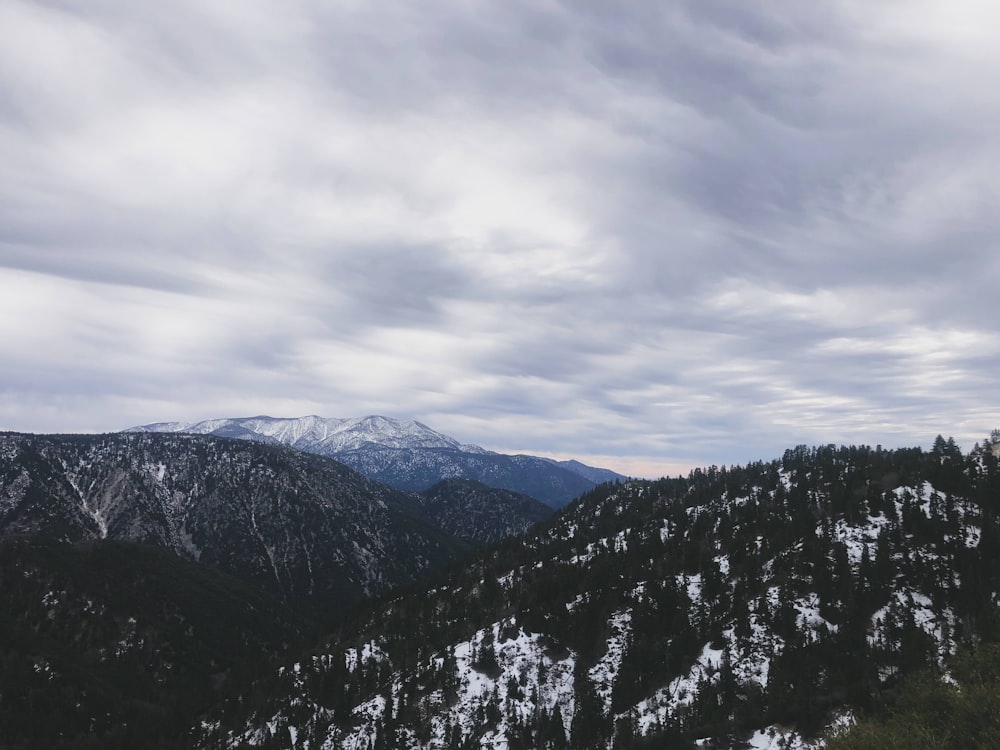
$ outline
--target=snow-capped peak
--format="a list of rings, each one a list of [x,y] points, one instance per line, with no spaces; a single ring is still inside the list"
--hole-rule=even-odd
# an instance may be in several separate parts
[[[182,432],[198,434],[210,434],[286,444],[299,449],[327,453],[337,453],[355,450],[372,445],[402,449],[425,448],[442,448],[474,453],[485,453],[485,449],[472,445],[463,445],[453,438],[438,432],[415,420],[399,420],[375,414],[358,418],[328,418],[312,415],[295,418],[276,418],[262,415],[253,417],[214,419],[194,423],[162,422],[131,428],[127,431],[168,432]]]

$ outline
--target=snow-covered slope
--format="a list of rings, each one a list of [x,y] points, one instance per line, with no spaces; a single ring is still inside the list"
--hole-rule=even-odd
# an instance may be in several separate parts
[[[375,415],[358,418],[327,418],[312,415],[296,418],[276,418],[267,416],[215,419],[192,423],[166,422],[133,427],[125,431],[176,432],[246,438],[277,442],[308,452],[330,455],[374,445],[392,448],[443,448],[472,453],[486,453],[485,449],[472,445],[465,445],[414,420],[401,420]]]
[[[822,730],[877,702],[907,674],[927,667],[946,668],[955,650],[982,637],[977,623],[995,622],[1000,582],[997,554],[1000,464],[988,449],[971,456],[828,446],[790,450],[781,461],[693,472],[689,477],[601,486],[524,539],[504,544],[412,595],[402,595],[369,608],[325,648],[254,688],[259,707],[220,713],[200,727],[201,748],[261,746],[331,750],[378,747],[436,750],[447,748],[705,747],[804,748],[822,745]]]

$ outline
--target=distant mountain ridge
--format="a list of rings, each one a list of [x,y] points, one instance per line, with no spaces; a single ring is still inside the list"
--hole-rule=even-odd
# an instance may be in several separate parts
[[[560,461],[553,459],[543,459],[586,478],[597,484],[624,480],[626,477],[608,469],[592,467],[575,460],[564,460]]]
[[[374,415],[358,418],[326,418],[312,415],[296,418],[255,417],[212,419],[194,423],[162,422],[129,428],[126,432],[156,432],[205,434],[268,443],[280,443],[303,451],[331,457],[372,478],[403,490],[422,491],[446,479],[471,479],[492,487],[526,494],[552,507],[561,507],[598,484],[627,478],[612,471],[588,466],[577,461],[562,461],[527,455],[511,455],[493,452],[476,445],[464,444],[419,422]]]
[[[458,450],[470,453],[489,453],[485,449],[474,445],[466,445],[415,420],[399,420],[377,415],[355,418],[328,418],[312,415],[295,418],[278,418],[261,415],[256,417],[210,419],[197,422],[161,422],[129,428],[124,432],[175,432],[195,434],[208,434],[284,444],[300,450],[327,455],[359,449],[369,445],[376,445],[393,448],[440,448]]]

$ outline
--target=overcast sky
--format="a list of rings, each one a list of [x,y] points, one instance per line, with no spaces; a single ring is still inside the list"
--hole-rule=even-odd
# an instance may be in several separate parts
[[[40,432],[106,432],[146,422],[257,415],[415,418],[458,439],[496,450],[573,457],[635,475],[658,476],[695,466],[774,458],[794,444],[857,443],[927,447],[939,432],[967,448],[1000,423],[1000,5],[988,1],[666,2],[214,0],[3,1],[0,5],[0,429]]]

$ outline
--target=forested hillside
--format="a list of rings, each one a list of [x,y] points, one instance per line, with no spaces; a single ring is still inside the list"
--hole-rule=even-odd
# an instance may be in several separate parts
[[[358,600],[418,576],[424,571],[466,551],[468,546],[438,528],[422,513],[417,498],[368,479],[336,461],[281,446],[207,436],[142,433],[102,435],[46,436],[0,433],[0,536],[33,535],[70,542],[108,539],[164,547],[182,557],[226,571],[277,597],[290,606],[325,616],[341,611]]]
[[[702,739],[715,748],[781,740],[789,747],[808,747],[835,721],[876,711],[912,673],[946,670],[955,651],[998,638],[997,593],[1000,582],[1000,474],[993,436],[964,456],[952,440],[938,439],[931,450],[824,446],[789,450],[778,460],[737,467],[709,467],[684,477],[601,486],[523,539],[511,540],[422,587],[371,602],[355,612],[320,651],[297,661],[213,713],[199,731],[201,747],[445,748],[684,747]]]
[[[444,480],[417,494],[418,502],[425,515],[440,529],[465,542],[479,546],[496,543],[507,537],[525,532],[535,524],[552,515],[552,509],[531,497],[513,491],[489,487],[473,480],[455,478]]]
[[[264,674],[276,654],[292,653],[315,641],[319,626],[243,582],[206,566],[183,560],[166,549],[107,541],[71,545],[39,537],[0,539],[0,746],[6,750],[128,750],[152,748],[179,750],[191,745],[184,737],[193,716],[234,688]]]
[[[896,690],[886,694],[886,700],[854,725],[835,733],[828,743],[827,750],[921,750],[929,747],[935,750],[992,750],[1000,746],[1000,644],[990,642],[962,651],[949,663],[946,674],[932,668],[906,677]]]

